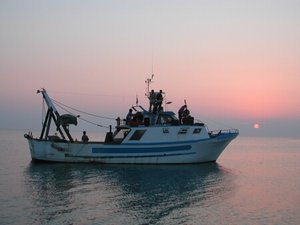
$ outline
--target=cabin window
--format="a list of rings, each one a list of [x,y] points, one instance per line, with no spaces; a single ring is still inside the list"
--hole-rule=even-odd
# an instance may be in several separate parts
[[[169,133],[169,129],[167,128],[163,128],[163,133]]]
[[[147,130],[136,130],[130,138],[130,140],[140,140],[146,131]]]
[[[195,128],[193,132],[195,134],[197,134],[201,132],[201,128]]]
[[[158,117],[157,124],[172,124],[173,120],[174,120],[172,116],[170,115],[163,115],[165,114],[161,115]]]
[[[188,132],[188,128],[181,128],[178,133],[179,134],[186,134]]]
[[[131,129],[120,129],[115,133],[114,138],[115,139],[122,139],[126,137],[130,130]]]

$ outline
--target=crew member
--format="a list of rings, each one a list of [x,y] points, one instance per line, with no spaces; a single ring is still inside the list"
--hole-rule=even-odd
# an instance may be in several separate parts
[[[86,131],[83,131],[82,140],[82,142],[87,143],[89,140],[88,136],[86,135]]]
[[[126,124],[128,125],[130,121],[131,121],[133,117],[133,113],[131,112],[134,111],[130,108],[128,113],[126,117]]]
[[[153,111],[152,110],[152,106],[154,106],[156,98],[156,94],[155,94],[154,90],[151,90],[150,94],[149,95],[149,103],[150,101],[149,112]]]
[[[178,114],[179,119],[179,123],[182,124],[182,120],[183,116],[184,113],[187,108],[187,105],[186,104],[184,105],[179,109]]]
[[[161,107],[163,100],[163,93],[161,89],[157,94],[156,97],[156,102],[158,109],[158,111],[161,111]]]

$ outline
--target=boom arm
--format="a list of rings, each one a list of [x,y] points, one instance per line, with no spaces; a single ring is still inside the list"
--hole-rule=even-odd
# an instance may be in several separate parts
[[[63,139],[66,139],[60,127],[61,125],[63,129],[68,138],[72,143],[73,141],[73,139],[71,135],[67,126],[67,125],[59,123],[60,115],[57,110],[55,106],[44,88],[41,88],[43,89],[37,91],[37,93],[42,93],[44,99],[48,107],[47,115],[46,116],[42,131],[40,138],[41,139],[43,139],[43,136],[46,140],[48,137],[48,135],[51,123],[51,119],[53,119],[56,125],[57,129],[61,135]],[[46,134],[45,132],[46,130]]]
[[[52,109],[53,112],[59,116],[58,112],[56,108],[52,102],[52,101],[48,95],[45,89],[43,87],[41,90],[37,90],[37,93],[42,93],[44,99],[49,109]]]

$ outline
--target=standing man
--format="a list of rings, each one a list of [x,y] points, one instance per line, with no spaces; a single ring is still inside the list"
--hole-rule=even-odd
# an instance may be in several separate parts
[[[179,109],[178,114],[179,120],[179,124],[182,124],[182,120],[183,116],[184,113],[187,108],[187,105],[186,104],[184,105]]]
[[[163,93],[161,89],[157,94],[156,97],[157,102],[156,102],[158,107],[158,111],[161,111],[161,107],[163,100]]]
[[[82,142],[87,143],[89,140],[88,136],[86,135],[86,131],[83,131],[82,140]]]
[[[130,108],[128,113],[126,117],[126,125],[130,124],[129,123],[133,118],[133,116],[132,109]]]
[[[149,95],[149,100],[150,104],[149,111],[150,113],[153,109],[151,108],[154,106],[156,98],[156,95],[153,89],[152,89]]]

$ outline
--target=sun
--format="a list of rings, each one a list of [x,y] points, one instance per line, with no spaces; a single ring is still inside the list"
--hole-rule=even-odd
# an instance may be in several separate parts
[[[253,126],[254,129],[259,129],[260,127],[259,123],[254,123]]]

